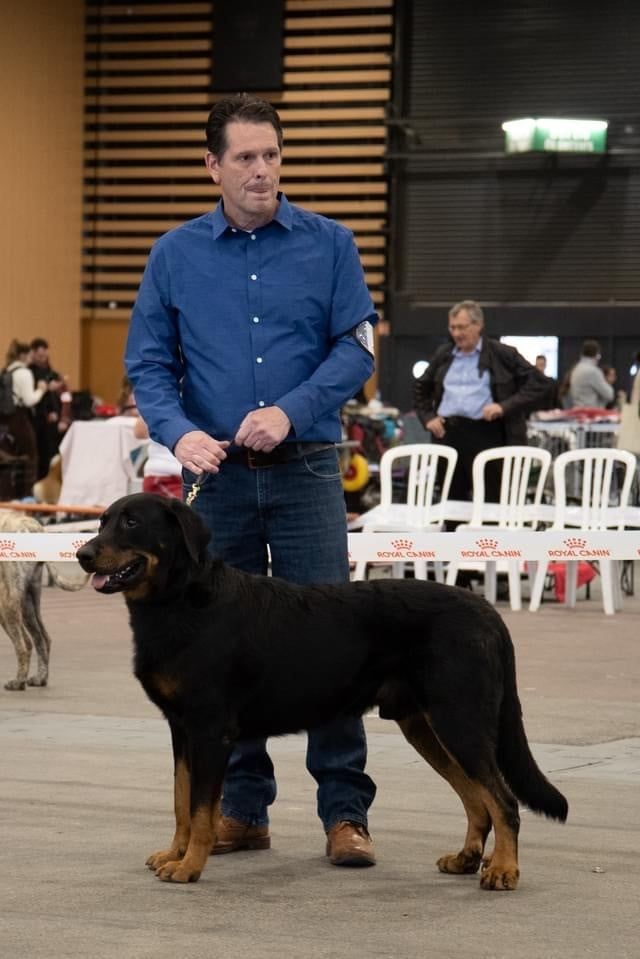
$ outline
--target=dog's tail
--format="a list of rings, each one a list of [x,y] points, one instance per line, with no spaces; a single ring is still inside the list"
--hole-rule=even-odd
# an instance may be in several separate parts
[[[85,586],[89,578],[89,574],[84,575],[82,579],[78,579],[68,580],[59,572],[55,564],[47,562],[46,565],[50,575],[55,585],[66,591],[77,591]]]
[[[503,777],[517,798],[534,812],[565,822],[568,814],[568,802],[559,790],[550,783],[539,768],[530,750],[523,723],[521,703],[517,694],[515,660],[513,645],[507,629],[503,623],[505,637],[502,646],[502,655],[504,679],[503,696],[500,712],[497,751],[497,762]]]

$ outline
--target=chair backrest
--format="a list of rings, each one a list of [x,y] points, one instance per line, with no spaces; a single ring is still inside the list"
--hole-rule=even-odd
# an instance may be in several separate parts
[[[561,454],[555,459],[553,471],[556,509],[554,527],[561,528],[578,526],[584,529],[624,528],[623,519],[613,520],[607,514],[609,506],[625,508],[628,504],[636,468],[636,457],[629,451],[600,447],[568,451]],[[579,507],[579,515],[569,521],[566,510],[570,506]]]
[[[457,450],[445,445],[433,443],[403,445],[389,449],[382,455],[380,462],[380,480],[381,498],[380,505],[384,507],[400,501],[397,495],[394,501],[394,474],[396,488],[407,489],[402,501],[407,508],[412,521],[418,524],[430,522],[432,509],[438,491],[440,503],[447,499],[458,456]]]
[[[473,497],[471,525],[476,526],[486,525],[487,521],[484,514],[485,496],[485,471],[487,464],[499,462],[502,467],[499,503],[497,509],[497,518],[490,521],[492,525],[505,528],[524,528],[535,525],[536,520],[531,515],[531,508],[540,504],[552,459],[549,451],[538,447],[526,446],[506,446],[490,448],[477,454],[472,465]]]

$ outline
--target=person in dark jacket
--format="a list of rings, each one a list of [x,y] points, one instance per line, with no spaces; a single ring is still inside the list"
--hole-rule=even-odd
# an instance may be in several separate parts
[[[484,316],[480,305],[472,300],[465,300],[454,305],[449,312],[449,330],[451,341],[439,347],[426,371],[415,383],[414,404],[419,419],[436,441],[456,448],[459,456],[449,495],[452,499],[467,500],[472,498],[472,463],[478,452],[492,447],[527,444],[526,419],[530,412],[544,407],[548,394],[548,379],[513,348],[484,336]],[[500,482],[500,469],[486,473],[486,499],[491,502],[499,500]]]

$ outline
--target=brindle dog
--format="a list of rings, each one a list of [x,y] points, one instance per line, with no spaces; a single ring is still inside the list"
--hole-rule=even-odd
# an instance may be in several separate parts
[[[42,620],[40,609],[43,567],[46,565],[54,582],[63,589],[74,591],[85,585],[86,577],[81,581],[67,581],[53,565],[42,561],[0,561],[0,623],[14,644],[17,660],[17,676],[4,684],[7,690],[24,690],[26,685],[40,687],[47,686],[48,680],[51,640]],[[33,532],[43,532],[43,527],[38,521],[10,510],[0,510],[0,538],[12,533]],[[28,677],[31,654],[34,647],[37,658],[37,671],[35,675]]]
[[[103,515],[99,534],[78,550],[77,557],[99,592],[125,594],[133,632],[135,676],[169,722],[174,753],[176,830],[168,849],[151,854],[146,864],[164,881],[197,881],[213,846],[225,769],[235,742],[244,738],[267,737],[312,728],[343,715],[359,715],[378,704],[382,718],[395,718],[408,741],[455,789],[465,808],[469,824],[461,851],[441,857],[436,865],[444,873],[481,873],[482,889],[514,889],[518,881],[518,798],[536,812],[564,822],[568,811],[566,799],[542,774],[531,754],[523,726],[517,691],[513,645],[503,620],[489,604],[469,591],[425,581],[380,580],[339,585],[298,586],[274,578],[248,575],[207,557],[208,532],[197,514],[178,500],[137,493],[114,502]],[[496,838],[492,853],[483,861],[485,843],[493,826]]]

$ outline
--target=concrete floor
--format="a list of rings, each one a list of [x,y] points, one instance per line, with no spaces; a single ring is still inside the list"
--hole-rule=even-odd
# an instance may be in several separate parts
[[[538,959],[637,958],[640,891],[640,699],[639,598],[627,599],[623,613],[605,618],[596,595],[571,612],[548,602],[538,614],[511,613],[505,603],[498,604],[513,633],[526,726],[538,762],[570,800],[570,820],[564,827],[523,812],[520,849],[521,881],[517,893],[481,893],[477,878],[440,876],[434,865],[437,856],[460,848],[465,819],[456,796],[411,750],[393,724],[368,716],[369,770],[379,787],[370,822],[380,860],[373,870],[347,870],[329,866],[314,802],[314,784],[304,769],[304,736],[272,741],[280,792],[272,813],[273,850],[211,859],[200,882],[187,888],[161,883],[143,866],[148,853],[166,844],[172,831],[172,774],[168,729],[131,675],[129,626],[121,597],[102,597],[89,589],[71,595],[50,587],[44,592],[43,611],[53,639],[51,686],[19,693],[0,690],[0,738],[4,774],[1,782],[0,955],[31,959],[160,959],[164,956],[317,959],[411,959],[423,956]],[[7,639],[0,646],[0,672],[3,682],[15,672],[13,650]]]

